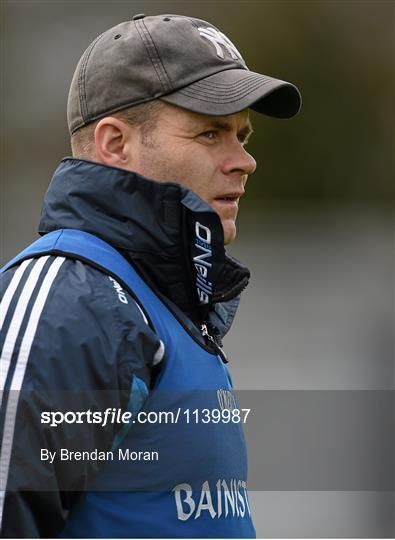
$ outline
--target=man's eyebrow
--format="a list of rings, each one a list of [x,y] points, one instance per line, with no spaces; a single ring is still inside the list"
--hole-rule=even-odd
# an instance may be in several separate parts
[[[231,123],[219,118],[213,118],[208,121],[209,126],[215,129],[226,131],[230,131],[234,128]],[[250,120],[248,118],[246,125],[241,128],[238,132],[238,134],[244,136],[247,140],[253,132],[253,128]]]

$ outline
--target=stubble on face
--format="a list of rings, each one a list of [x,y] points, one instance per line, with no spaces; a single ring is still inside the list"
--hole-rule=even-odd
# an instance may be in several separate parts
[[[223,227],[225,245],[233,241],[236,235],[236,219],[238,211],[238,200],[233,202],[220,199],[221,195],[233,192],[239,194],[244,192],[244,188],[248,175],[237,171],[224,174],[221,168],[225,155],[229,150],[225,143],[215,144],[210,140],[205,140],[205,133],[211,132],[212,125],[217,125],[222,118],[242,126],[241,133],[247,132],[251,130],[246,110],[230,117],[210,117],[191,112],[166,104],[160,112],[155,128],[145,133],[141,130],[139,143],[131,170],[158,181],[168,181],[178,183],[192,190],[218,213]]]

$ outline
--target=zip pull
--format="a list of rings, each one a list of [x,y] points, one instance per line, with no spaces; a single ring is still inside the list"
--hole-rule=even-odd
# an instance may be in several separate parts
[[[220,347],[216,341],[210,334],[208,331],[208,328],[206,323],[202,323],[200,328],[203,337],[212,344],[216,352],[220,357],[223,363],[228,363],[228,360],[226,355],[222,348]]]

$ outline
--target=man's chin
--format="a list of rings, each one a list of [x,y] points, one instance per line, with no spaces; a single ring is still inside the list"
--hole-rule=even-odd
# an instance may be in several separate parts
[[[217,205],[217,200],[210,204],[212,208],[216,211],[220,218],[224,234],[224,245],[227,245],[233,242],[236,236],[236,225],[237,209],[230,211],[227,207],[225,212],[222,204]]]
[[[227,245],[231,243],[235,240],[236,234],[236,226],[234,222],[232,221],[227,220],[224,222],[222,222],[223,229],[224,233],[224,245]]]

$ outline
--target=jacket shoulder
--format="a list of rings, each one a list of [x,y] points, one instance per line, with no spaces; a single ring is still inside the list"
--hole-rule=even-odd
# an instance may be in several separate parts
[[[1,275],[0,292],[3,299],[1,339],[11,349],[10,356],[18,355],[27,332],[30,337],[29,363],[26,372],[27,380],[32,373],[37,378],[37,372],[49,373],[53,370],[59,374],[59,368],[69,373],[87,374],[81,378],[79,383],[90,386],[92,382],[118,384],[114,367],[118,368],[124,364],[129,365],[129,374],[135,373],[149,384],[150,369],[161,344],[154,330],[149,325],[140,307],[128,292],[122,289],[115,279],[81,261],[57,256],[43,256],[12,268]],[[62,382],[62,386],[68,382],[67,377]],[[30,367],[38,366],[31,373]]]

